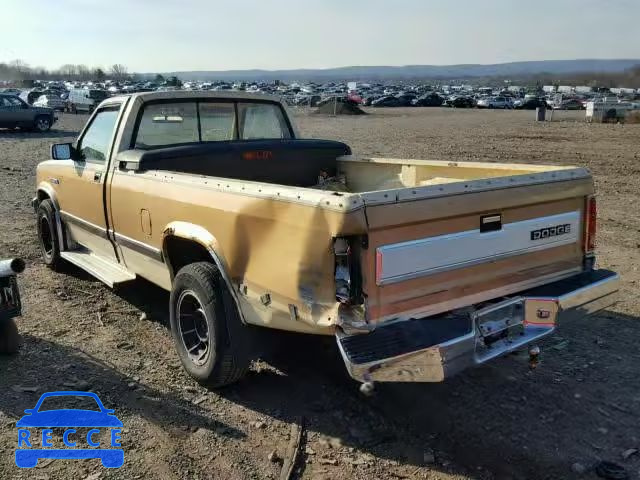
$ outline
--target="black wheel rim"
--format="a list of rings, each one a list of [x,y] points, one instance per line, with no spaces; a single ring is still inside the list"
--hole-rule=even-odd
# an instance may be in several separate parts
[[[197,366],[202,366],[207,362],[211,351],[209,329],[206,315],[201,303],[193,291],[188,290],[181,293],[178,299],[177,305],[178,327],[181,340],[184,348],[191,362]]]
[[[48,129],[49,125],[49,121],[45,119],[39,119],[37,122],[37,126],[40,131],[44,131]]]
[[[44,215],[40,219],[40,237],[42,249],[44,254],[47,259],[52,257],[53,252],[53,238],[50,224],[48,220]]]

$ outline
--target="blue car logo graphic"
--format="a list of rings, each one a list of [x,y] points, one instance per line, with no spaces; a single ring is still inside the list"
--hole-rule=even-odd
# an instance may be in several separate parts
[[[25,468],[35,467],[40,459],[80,459],[99,458],[103,466],[109,468],[120,468],[124,462],[124,452],[120,444],[122,423],[114,414],[114,410],[106,409],[95,393],[75,391],[45,392],[40,398],[34,408],[25,410],[26,414],[15,424],[18,429],[18,447],[15,452],[15,462],[18,467]],[[45,398],[64,397],[91,397],[97,404],[100,411],[71,408],[39,411]],[[64,429],[62,440],[66,448],[53,448],[52,437],[54,428]],[[110,429],[110,448],[104,448],[96,438],[100,432],[100,428]],[[75,428],[90,428],[85,436],[78,433]],[[84,443],[84,439],[90,448],[75,448],[79,444]],[[35,434],[30,428],[42,429],[40,434]]]

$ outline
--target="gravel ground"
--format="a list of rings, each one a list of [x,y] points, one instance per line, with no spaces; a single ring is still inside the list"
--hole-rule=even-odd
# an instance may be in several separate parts
[[[49,143],[73,140],[87,117],[64,115],[48,134],[0,132],[0,257],[23,256],[30,267],[20,278],[25,312],[19,323],[25,345],[17,356],[0,358],[0,478],[59,479],[155,478],[170,479],[278,479],[292,424],[305,419],[304,444],[294,479],[552,479],[597,478],[591,467],[602,458],[623,464],[633,479],[640,478],[639,432],[640,388],[638,340],[640,241],[639,185],[640,177],[640,125],[588,125],[581,121],[583,113],[561,112],[549,123],[535,124],[532,112],[429,109],[389,109],[358,117],[330,117],[299,112],[295,113],[304,136],[346,140],[356,153],[375,156],[456,160],[574,164],[588,166],[595,175],[599,192],[599,264],[623,274],[622,302],[593,318],[565,327],[544,344],[541,366],[531,371],[523,354],[509,356],[440,384],[381,384],[373,398],[362,397],[345,373],[333,344],[314,338],[278,334],[269,340],[278,347],[239,384],[219,392],[209,392],[191,381],[182,371],[167,328],[167,294],[142,280],[113,291],[74,268],[58,274],[43,267],[36,244],[34,219],[29,202],[34,193],[35,164],[48,157]],[[15,468],[16,421],[46,390],[94,390],[124,423],[125,466],[118,470],[103,469],[98,461],[42,461],[33,471]]]

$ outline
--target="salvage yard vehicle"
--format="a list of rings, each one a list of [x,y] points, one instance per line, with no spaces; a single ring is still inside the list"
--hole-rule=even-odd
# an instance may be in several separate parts
[[[19,349],[20,338],[14,318],[22,314],[22,308],[17,279],[17,275],[23,271],[25,267],[25,262],[19,258],[4,260],[0,260],[0,354],[5,354],[14,353]]]
[[[99,103],[111,95],[105,90],[80,88],[72,88],[69,92],[66,102],[65,110],[72,113],[85,112],[92,112]]]
[[[479,99],[476,104],[477,108],[502,109],[509,109],[514,108],[510,98],[506,97],[488,97]]]
[[[0,94],[0,128],[20,128],[42,132],[47,132],[57,120],[53,109],[41,107],[31,106],[15,95],[9,94]]]
[[[58,95],[50,94],[46,94],[40,96],[33,104],[34,107],[43,107],[50,108],[54,110],[63,111],[65,108],[66,102]]]
[[[283,104],[275,97],[237,92],[175,92],[138,93],[104,100],[94,112],[75,143],[52,145],[51,160],[38,164],[35,207],[38,236],[45,263],[54,268],[66,261],[81,267],[111,287],[142,277],[170,291],[170,323],[175,345],[185,370],[200,382],[216,388],[239,380],[252,359],[256,327],[334,336],[350,376],[366,385],[376,381],[436,382],[515,350],[534,345],[566,322],[580,319],[613,304],[620,280],[615,272],[595,268],[596,203],[593,180],[586,168],[573,167],[355,157],[347,145],[334,141],[301,139]]]

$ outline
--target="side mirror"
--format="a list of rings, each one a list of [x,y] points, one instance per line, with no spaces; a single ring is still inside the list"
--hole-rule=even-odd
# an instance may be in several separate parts
[[[51,145],[51,158],[55,160],[68,160],[72,158],[72,145],[69,143],[61,143],[59,144],[55,144]]]
[[[21,108],[24,109],[28,109],[31,107],[26,103],[22,103]]]
[[[32,414],[34,413],[34,409],[26,409],[25,408],[24,413],[28,414]]]

